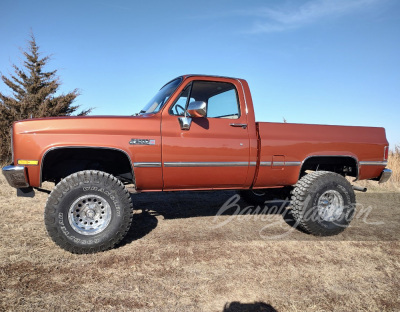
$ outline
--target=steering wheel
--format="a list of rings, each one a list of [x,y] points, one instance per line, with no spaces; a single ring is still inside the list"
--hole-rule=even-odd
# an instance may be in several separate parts
[[[180,106],[182,105],[177,104],[176,106],[175,104],[174,110],[175,108],[176,115],[184,115],[185,110],[184,107]],[[181,111],[182,110],[181,114],[178,110],[178,107]]]

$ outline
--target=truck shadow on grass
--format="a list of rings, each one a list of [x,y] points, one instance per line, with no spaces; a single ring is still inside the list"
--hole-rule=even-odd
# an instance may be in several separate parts
[[[165,219],[175,219],[201,217],[212,217],[218,215],[234,215],[238,211],[234,208],[225,210],[221,213],[219,212],[222,206],[233,196],[238,193],[235,191],[185,191],[181,192],[137,193],[131,195],[132,200],[135,212],[131,227],[120,246],[142,238],[148,234],[157,227],[158,221],[157,216],[161,216]],[[291,227],[295,227],[295,222],[290,212],[287,208],[290,204],[286,201],[275,201],[265,206],[262,206],[258,214],[269,215],[282,215],[283,220]],[[241,210],[251,205],[241,199],[237,203]]]
[[[246,303],[236,302],[226,303],[222,312],[277,312],[277,310],[269,304],[262,302]]]

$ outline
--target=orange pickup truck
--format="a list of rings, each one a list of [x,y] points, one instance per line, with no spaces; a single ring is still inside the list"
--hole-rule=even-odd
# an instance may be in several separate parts
[[[126,185],[133,184],[137,192],[193,190],[213,190],[230,189],[239,190],[247,202],[259,205],[273,197],[290,195],[293,215],[299,227],[313,235],[335,235],[348,226],[354,214],[355,204],[354,190],[361,189],[351,185],[345,177],[350,175],[354,180],[373,179],[383,183],[391,177],[391,171],[387,169],[388,145],[384,128],[256,122],[249,87],[244,79],[199,75],[185,75],[168,82],[136,116],[96,116],[31,119],[14,123],[12,131],[13,164],[2,169],[10,185],[18,189],[18,195],[34,196],[34,189],[39,190],[45,180],[56,184],[49,196],[45,209],[45,224],[50,237],[62,248],[75,253],[90,253],[110,249],[121,241],[130,227],[133,215],[133,204]]]

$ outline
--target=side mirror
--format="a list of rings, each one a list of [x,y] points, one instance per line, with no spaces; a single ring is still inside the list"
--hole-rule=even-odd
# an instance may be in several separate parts
[[[187,110],[191,117],[205,117],[207,113],[207,106],[205,102],[203,101],[195,101],[190,103],[189,104]]]
[[[178,118],[181,130],[189,130],[191,125],[192,119],[192,117],[196,118],[197,117],[205,117],[206,115],[207,110],[207,106],[205,102],[203,101],[194,101],[189,104],[186,113],[185,111],[185,116],[181,117]],[[187,116],[188,113],[191,116]]]

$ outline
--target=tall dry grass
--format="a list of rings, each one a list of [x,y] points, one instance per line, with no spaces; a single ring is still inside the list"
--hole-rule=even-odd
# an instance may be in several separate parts
[[[393,152],[392,150],[389,154],[388,164],[387,167],[391,169],[393,173],[390,181],[399,187],[400,187],[400,145],[396,145]]]
[[[392,174],[391,178],[386,182],[380,185],[377,181],[367,180],[362,180],[355,183],[360,186],[367,187],[369,191],[380,191],[384,192],[389,191],[400,191],[400,145],[396,145],[393,150],[392,149],[389,153],[387,168],[392,169]],[[353,182],[353,179],[348,180]]]

